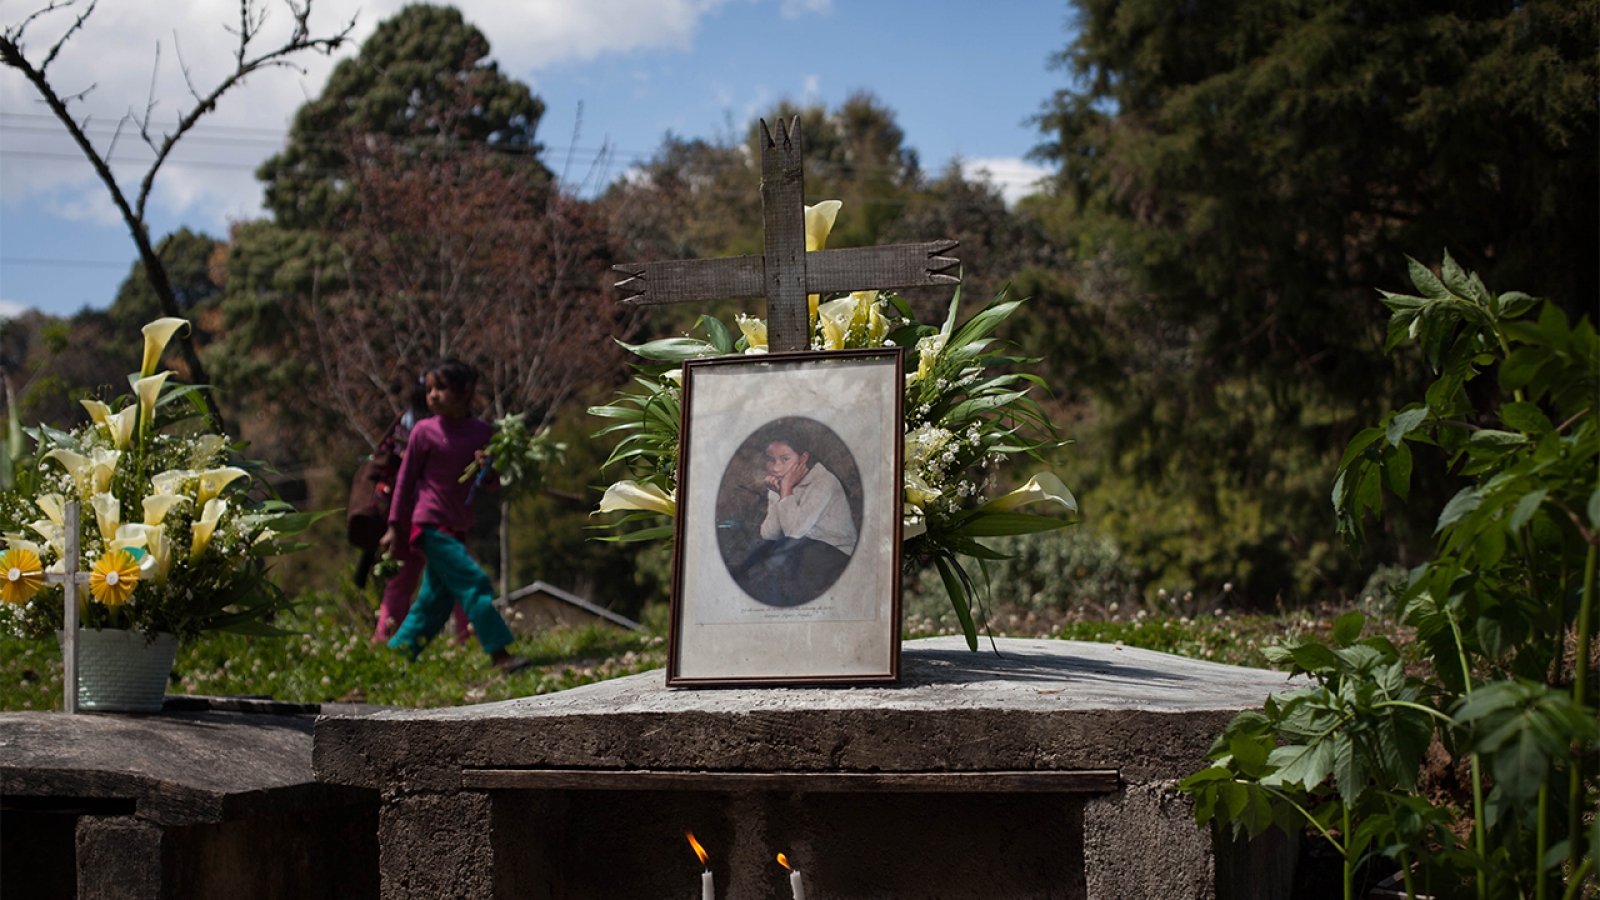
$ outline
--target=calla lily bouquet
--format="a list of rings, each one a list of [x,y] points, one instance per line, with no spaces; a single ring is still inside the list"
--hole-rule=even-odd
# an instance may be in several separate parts
[[[978,626],[972,608],[982,595],[967,560],[986,577],[986,563],[1006,556],[980,542],[981,538],[1040,532],[1071,525],[1072,519],[1020,511],[1028,504],[1052,504],[1058,513],[1076,514],[1076,499],[1055,474],[1041,471],[1016,490],[994,497],[1000,466],[1017,454],[1044,462],[1043,452],[1064,443],[1028,391],[1044,384],[1037,376],[1017,369],[1038,361],[1005,355],[993,333],[1023,302],[1001,295],[958,325],[959,289],[941,326],[918,323],[909,305],[893,293],[873,291],[810,298],[813,349],[832,350],[902,346],[908,348],[904,407],[903,560],[907,568],[930,564],[936,566],[970,646],[976,650]],[[767,352],[766,322],[739,315],[735,331],[714,317],[702,316],[695,327],[704,337],[686,336],[624,346],[647,361],[637,366],[633,386],[607,405],[590,408],[589,413],[613,421],[598,433],[624,435],[605,466],[624,465],[633,477],[609,485],[597,512],[626,514],[612,523],[612,541],[671,540],[673,527],[658,518],[675,514],[677,460],[679,447],[681,363],[686,359]],[[841,204],[837,200],[806,208],[807,251],[821,250]]]
[[[288,600],[267,574],[270,557],[307,546],[288,541],[320,516],[300,513],[279,499],[255,500],[249,494],[265,465],[233,458],[238,448],[211,429],[207,406],[195,386],[168,382],[171,372],[155,372],[167,343],[187,322],[169,317],[146,325],[142,371],[130,377],[133,393],[110,401],[83,400],[92,421],[68,433],[45,425],[30,429],[11,428],[12,443],[21,444],[23,430],[35,440],[34,453],[13,446],[7,458],[15,461],[9,488],[0,493],[0,528],[6,544],[0,555],[0,625],[22,636],[44,639],[63,625],[62,587],[45,583],[45,572],[65,572],[69,501],[79,501],[80,566],[90,571],[88,597],[79,596],[82,626],[172,633],[183,639],[213,629],[265,635],[281,633],[263,621]]]

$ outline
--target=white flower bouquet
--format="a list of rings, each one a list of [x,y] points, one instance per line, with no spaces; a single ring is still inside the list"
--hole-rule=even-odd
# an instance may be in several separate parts
[[[903,561],[908,568],[932,563],[937,569],[971,648],[978,646],[973,606],[982,596],[965,560],[976,561],[978,570],[1004,555],[980,542],[981,538],[1046,531],[1071,524],[1074,520],[1018,511],[1023,505],[1047,501],[1074,515],[1077,501],[1056,475],[1042,470],[1021,487],[992,499],[1002,462],[1018,454],[1043,463],[1043,452],[1064,443],[1028,391],[1043,381],[1022,369],[1037,361],[1006,356],[993,333],[1022,303],[1003,294],[958,325],[959,289],[941,326],[917,323],[909,305],[893,293],[872,291],[811,298],[812,349],[835,350],[897,346],[908,347],[904,408]],[[626,514],[612,523],[612,541],[671,540],[673,527],[657,518],[675,514],[682,360],[720,355],[766,353],[766,322],[746,315],[737,317],[738,338],[722,321],[703,315],[696,325],[705,338],[687,336],[625,346],[648,362],[638,365],[633,387],[609,404],[590,408],[591,414],[614,421],[595,435],[623,434],[605,466],[624,465],[633,477],[610,485],[597,512]],[[837,200],[806,208],[807,251],[822,249],[840,204]]]
[[[88,597],[79,601],[82,626],[173,633],[181,640],[212,629],[257,634],[282,634],[265,620],[289,601],[269,576],[270,557],[309,546],[288,541],[323,514],[302,514],[277,498],[260,477],[266,466],[234,457],[239,447],[212,430],[207,407],[195,386],[169,383],[170,372],[155,373],[167,342],[187,321],[169,317],[146,325],[142,372],[130,377],[134,394],[107,401],[83,400],[92,421],[67,433],[45,425],[23,430],[12,416],[0,502],[0,527],[7,548],[0,555],[0,625],[22,636],[45,639],[63,625],[62,587],[46,583],[44,572],[65,572],[67,504],[78,500],[81,565],[91,568]],[[26,452],[23,432],[34,440],[33,453]],[[255,485],[271,500],[252,499]]]

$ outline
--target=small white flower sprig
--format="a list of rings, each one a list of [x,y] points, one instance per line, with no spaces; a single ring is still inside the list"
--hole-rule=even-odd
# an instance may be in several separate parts
[[[813,349],[832,350],[900,346],[908,347],[904,409],[903,558],[907,567],[931,563],[937,568],[971,649],[976,649],[978,629],[972,606],[982,595],[962,559],[975,560],[987,579],[987,561],[1006,558],[978,539],[1041,532],[1070,525],[1076,520],[1021,512],[1019,507],[1038,502],[1053,503],[1069,514],[1077,514],[1077,501],[1057,476],[1042,470],[1020,488],[991,499],[1002,462],[1019,455],[1044,463],[1043,453],[1064,443],[1028,391],[1044,384],[1038,376],[1018,369],[1039,361],[1005,356],[993,334],[1022,304],[1003,293],[958,326],[959,289],[940,328],[918,323],[909,305],[891,292],[864,291],[827,298],[811,297]],[[606,491],[597,513],[626,513],[606,527],[615,532],[604,539],[621,541],[670,540],[674,530],[658,518],[675,515],[682,363],[685,359],[766,352],[766,322],[742,315],[735,319],[739,337],[713,316],[701,316],[695,327],[705,338],[686,336],[624,346],[647,361],[637,366],[632,388],[589,413],[613,421],[596,434],[623,436],[604,466],[622,465],[635,477],[615,482]],[[807,251],[821,249],[839,208],[837,200],[806,209]]]
[[[155,372],[167,343],[188,322],[169,317],[145,325],[142,371],[129,377],[133,393],[109,401],[83,400],[91,422],[68,432],[42,425],[24,430],[35,441],[35,452],[11,459],[10,487],[0,494],[0,529],[7,547],[0,555],[0,625],[19,635],[43,639],[62,626],[61,590],[45,584],[41,574],[64,568],[66,505],[74,499],[82,504],[80,545],[91,564],[90,596],[79,610],[82,625],[174,633],[181,639],[214,629],[254,634],[281,634],[263,620],[289,601],[268,576],[268,558],[308,546],[286,541],[326,513],[304,514],[278,499],[258,476],[265,464],[233,458],[238,447],[209,429],[212,421],[196,385],[168,384],[169,372]],[[250,488],[259,487],[271,500],[252,499]]]

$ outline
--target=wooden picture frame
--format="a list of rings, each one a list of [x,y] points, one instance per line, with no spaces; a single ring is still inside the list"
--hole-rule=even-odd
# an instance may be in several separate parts
[[[882,349],[752,355],[687,361],[684,366],[667,682],[669,686],[894,682],[899,677],[901,505],[904,371],[903,349]]]

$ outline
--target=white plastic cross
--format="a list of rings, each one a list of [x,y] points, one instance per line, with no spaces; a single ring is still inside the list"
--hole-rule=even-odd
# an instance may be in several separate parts
[[[64,664],[64,710],[70,715],[78,712],[78,614],[79,586],[89,584],[91,573],[80,570],[81,556],[79,539],[80,505],[76,499],[66,502],[64,512],[64,573],[46,573],[45,582],[64,585],[64,616],[62,645]]]

